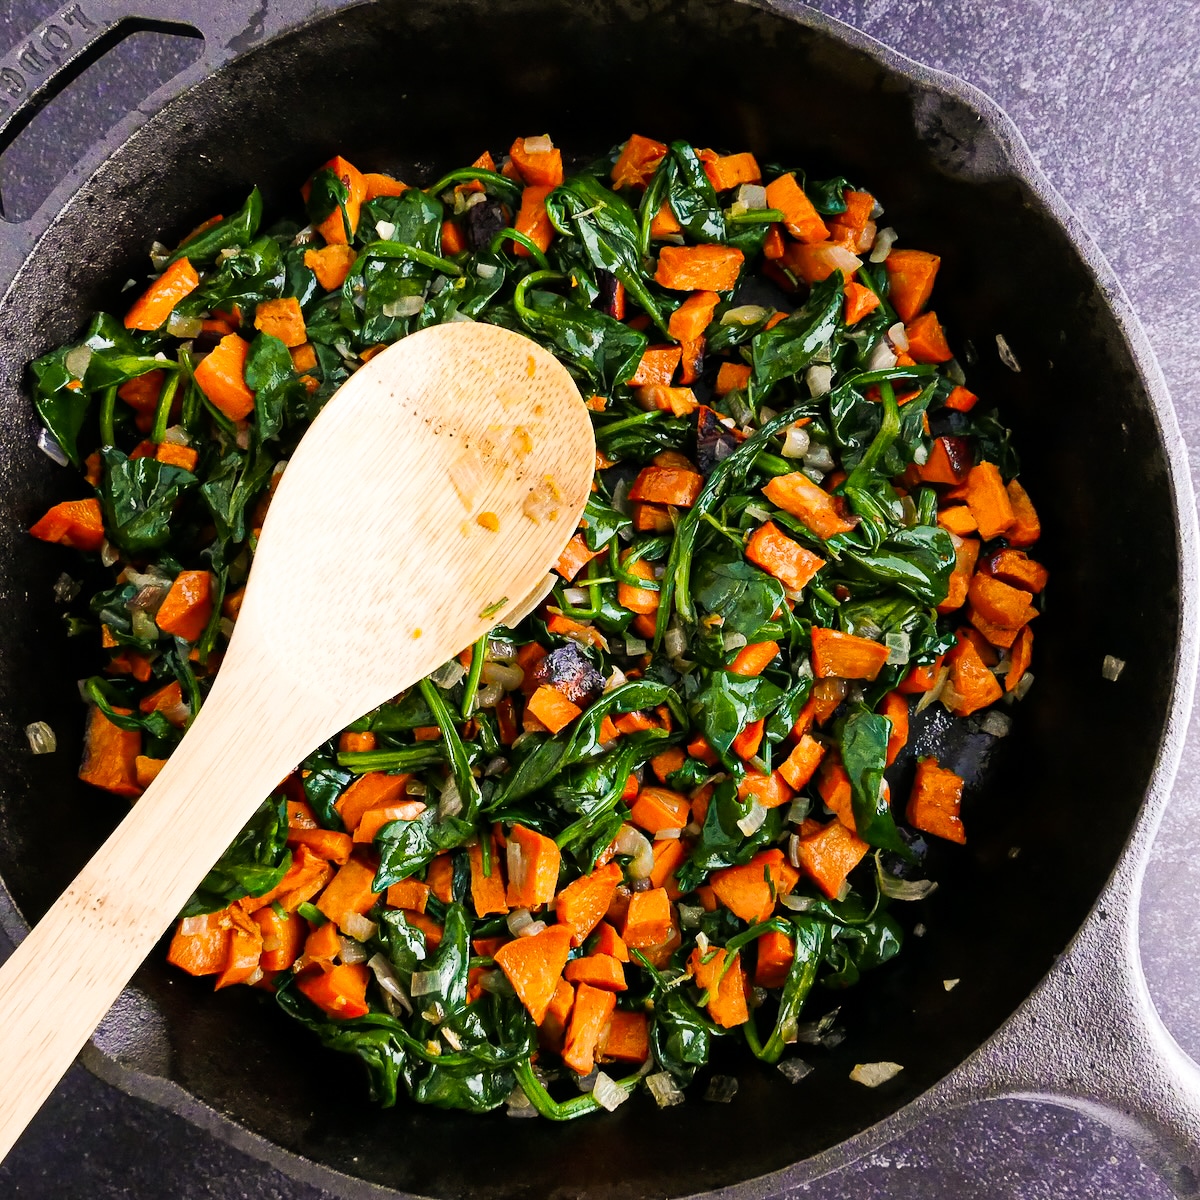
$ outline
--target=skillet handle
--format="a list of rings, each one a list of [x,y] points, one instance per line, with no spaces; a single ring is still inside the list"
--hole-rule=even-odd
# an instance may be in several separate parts
[[[1122,881],[1129,889],[1106,897],[1041,985],[994,1039],[946,1081],[941,1095],[950,1102],[1002,1098],[1030,1099],[1066,1106],[1103,1122],[1132,1144],[1141,1156],[1163,1176],[1178,1197],[1200,1197],[1200,1068],[1179,1048],[1159,1017],[1146,986],[1138,948],[1136,913],[1140,879]]]

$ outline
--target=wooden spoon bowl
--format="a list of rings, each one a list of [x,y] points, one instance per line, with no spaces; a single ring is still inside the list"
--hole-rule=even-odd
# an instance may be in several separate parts
[[[0,971],[0,1158],[7,1152],[176,913],[262,801],[308,752],[356,718],[416,682],[499,623],[516,623],[545,592],[547,572],[575,530],[591,488],[595,450],[590,421],[573,379],[552,355],[518,334],[497,327],[465,322],[432,327],[404,339],[371,359],[329,400],[288,463],[264,523],[238,622],[214,686],[180,746],[122,823]]]

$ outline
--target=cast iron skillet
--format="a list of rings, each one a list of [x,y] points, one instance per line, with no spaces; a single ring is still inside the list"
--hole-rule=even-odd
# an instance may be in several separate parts
[[[951,746],[950,763],[970,772],[967,850],[943,848],[932,864],[942,890],[908,917],[929,927],[897,961],[845,996],[817,996],[814,1013],[841,1002],[847,1042],[811,1056],[818,1072],[798,1086],[735,1055],[741,1090],[729,1107],[696,1101],[661,1113],[641,1096],[612,1116],[565,1125],[367,1106],[355,1064],[321,1052],[256,993],[220,994],[151,960],[129,987],[85,1058],[103,1078],[179,1111],[286,1170],[347,1196],[601,1197],[767,1195],[834,1169],[944,1105],[1003,1095],[1036,1095],[1091,1111],[1128,1134],[1169,1173],[1181,1195],[1196,1195],[1200,1153],[1200,1074],[1169,1039],[1147,997],[1136,948],[1137,895],[1150,841],[1167,798],[1186,722],[1195,657],[1195,533],[1182,439],[1148,346],[1108,266],[1033,164],[1016,130],[985,97],[803,7],[666,0],[429,0],[313,10],[312,0],[178,0],[155,8],[205,34],[205,57],[111,133],[26,225],[4,227],[0,255],[0,617],[0,854],[6,927],[16,938],[45,909],[120,815],[121,804],[74,781],[82,713],[73,681],[83,672],[49,600],[64,555],[25,537],[30,521],[79,485],[34,449],[36,423],[21,385],[24,362],[76,333],[94,307],[123,308],[119,283],[145,274],[147,245],[239,200],[251,181],[264,187],[269,211],[293,202],[297,182],[335,150],[364,167],[420,178],[547,127],[561,145],[593,153],[638,129],[845,174],[883,198],[905,242],[943,255],[938,304],[958,345],[973,345],[972,388],[1001,401],[1024,456],[1023,478],[1043,513],[1052,605],[1037,626],[1036,684],[1002,746],[972,735]],[[103,19],[84,1],[34,34],[41,61],[65,63],[138,9],[136,0],[108,5]],[[847,1080],[853,1063],[887,1059],[906,1067],[893,1083],[871,1092]],[[31,719],[48,719],[60,735],[60,753],[33,760],[20,731]],[[1104,653],[1128,661],[1117,684],[1100,680]],[[1000,365],[997,332],[1013,347],[1021,372]],[[10,55],[30,91],[41,75]]]

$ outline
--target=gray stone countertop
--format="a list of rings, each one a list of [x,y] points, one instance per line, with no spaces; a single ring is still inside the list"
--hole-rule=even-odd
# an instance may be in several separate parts
[[[1146,329],[1174,397],[1197,485],[1200,479],[1200,308],[1193,255],[1200,246],[1200,5],[1193,0],[817,0],[814,6],[930,66],[958,75],[988,92],[1012,117],[1042,168],[1108,256]],[[1125,1142],[1092,1119],[1046,1104],[1011,1100],[946,1112],[857,1163],[793,1193],[814,1200],[922,1200],[971,1194],[979,1200],[1088,1200],[1103,1197],[1167,1200],[1169,1189]],[[40,1200],[201,1200],[333,1200],[323,1191],[295,1182],[172,1115],[120,1093],[74,1067],[0,1170],[0,1195]],[[1171,805],[1155,844],[1142,901],[1142,955],[1153,999],[1179,1045],[1200,1059],[1200,731],[1200,716],[1194,718]],[[148,92],[187,63],[195,51],[153,32],[140,32],[111,54],[105,72],[87,72],[35,119],[0,160],[0,187],[8,212],[31,211],[84,147]],[[61,5],[45,0],[0,0],[0,51]]]

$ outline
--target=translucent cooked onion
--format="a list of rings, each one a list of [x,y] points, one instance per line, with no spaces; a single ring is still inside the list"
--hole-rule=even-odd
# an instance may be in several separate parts
[[[888,633],[883,640],[888,649],[888,656],[885,665],[898,666],[905,665],[909,660],[911,648],[909,634],[903,631]]]
[[[488,662],[510,663],[517,658],[517,647],[515,642],[507,638],[491,637],[487,642],[485,658]]]
[[[203,320],[197,316],[186,316],[173,311],[167,319],[166,329],[169,334],[180,339],[197,338],[203,331]]]
[[[868,357],[865,369],[869,371],[886,370],[895,367],[897,359],[886,338],[881,338],[876,344]]]
[[[835,465],[832,453],[827,445],[820,443],[812,443],[807,453],[802,457],[806,466],[825,472],[831,471]]]
[[[410,983],[410,993],[413,999],[438,991],[441,984],[440,972],[432,971],[425,972],[417,972],[412,975]]]
[[[441,822],[462,812],[463,804],[455,777],[450,774],[440,794],[438,804],[438,818]]]
[[[870,262],[878,264],[885,261],[898,237],[896,230],[891,227],[886,227],[877,231],[874,244],[869,257]]]
[[[551,137],[547,134],[523,138],[524,153],[533,154],[551,153],[555,148]]]
[[[66,466],[69,460],[59,443],[47,429],[40,428],[36,442],[38,448],[42,452],[59,466]]]
[[[384,316],[394,318],[404,318],[417,315],[425,305],[424,296],[419,295],[402,296],[392,301],[386,302],[381,306],[381,311]]]
[[[604,692],[608,693],[623,685],[627,680],[626,675],[618,667],[613,666],[605,683]]]
[[[1020,373],[1021,367],[1015,355],[1007,341],[1002,334],[997,334],[995,339],[1000,360],[1007,368],[1015,373]]]
[[[738,1081],[735,1077],[724,1075],[713,1075],[710,1080],[704,1096],[705,1101],[720,1103],[730,1103],[738,1090]]]
[[[666,1071],[646,1076],[646,1084],[658,1107],[663,1108],[682,1104],[685,1098],[683,1092],[676,1086],[673,1077]]]
[[[467,671],[457,659],[451,659],[431,673],[430,678],[441,690],[448,690],[465,677]]]
[[[903,322],[898,321],[886,330],[886,337],[894,349],[901,351],[907,351],[909,347],[906,331]]]
[[[654,866],[653,846],[641,831],[626,823],[621,828],[613,844],[614,853],[624,856],[632,856],[628,869],[630,877],[635,880],[648,879]]]
[[[810,1074],[814,1068],[802,1059],[794,1058],[780,1062],[777,1066],[778,1071],[785,1077],[789,1083],[796,1084]]]
[[[575,607],[581,607],[587,604],[588,600],[588,593],[585,588],[575,587],[568,587],[563,590],[563,596],[566,602]]]
[[[914,713],[920,713],[941,697],[942,691],[949,677],[949,667],[942,666],[935,677],[933,687],[919,698],[914,708]]]
[[[744,817],[738,820],[737,825],[744,835],[748,837],[753,835],[765,822],[767,815],[767,809],[755,800],[751,805],[750,812]]]
[[[1126,664],[1124,660],[1107,653],[1103,658],[1101,672],[1104,680],[1114,682],[1118,680]]]
[[[521,936],[522,930],[534,922],[529,908],[517,908],[510,911],[507,916],[506,921],[510,934],[515,937]]]
[[[766,188],[758,184],[742,184],[738,190],[734,204],[735,209],[739,206],[741,212],[768,208]]]
[[[388,996],[395,1000],[407,1012],[411,1014],[412,1006],[408,995],[390,963],[383,954],[377,953],[367,961],[367,965],[374,975],[380,989]]]
[[[738,632],[732,632],[723,636],[722,641],[722,648],[726,653],[741,649],[748,644],[748,639],[746,635]]]
[[[757,305],[741,305],[728,309],[723,315],[720,322],[721,326],[730,325],[736,325],[744,327],[751,326],[770,316],[773,310]]]
[[[595,1083],[592,1090],[592,1096],[600,1106],[611,1112],[615,1110],[628,1099],[630,1093],[621,1087],[604,1072],[600,1071],[596,1076]]]
[[[347,912],[341,921],[341,927],[350,937],[360,942],[366,942],[377,933],[378,925],[359,913]]]
[[[475,269],[476,274],[480,279],[489,280],[495,276],[499,268],[494,264],[480,262],[476,264]]]
[[[341,947],[338,958],[345,964],[356,964],[366,962],[370,956],[366,947],[359,941],[353,938],[344,936],[340,938]]]
[[[376,233],[381,240],[388,241],[394,240],[396,229],[396,225],[389,221],[381,220],[376,222]]]
[[[779,896],[780,903],[791,911],[798,912],[803,912],[812,907],[815,902],[813,898],[793,893]]]
[[[494,708],[505,695],[505,689],[498,683],[491,683],[479,689],[476,695],[474,705],[475,710]]]
[[[988,712],[981,723],[981,732],[999,738],[1007,737],[1011,730],[1012,719],[1002,712],[992,710]]]
[[[521,937],[532,937],[545,931],[547,927],[546,922],[539,920],[534,920],[523,927],[519,935]]]
[[[44,721],[35,721],[25,727],[25,734],[32,753],[38,755],[54,753],[57,748],[56,736],[50,725]]]
[[[626,636],[625,641],[625,646],[626,654],[631,657],[639,657],[643,655],[647,652],[647,644],[644,640],[634,637]]]
[[[688,647],[686,631],[680,626],[668,628],[664,636],[663,647],[667,657],[672,660],[681,658],[686,652]]]
[[[891,1062],[876,1062],[878,1063],[857,1064],[850,1073],[850,1079],[867,1087],[874,1088],[890,1080],[900,1073],[904,1068],[899,1064]]]
[[[794,459],[802,459],[808,454],[811,444],[811,439],[809,434],[803,426],[796,424],[788,428],[781,452],[783,457]]]

